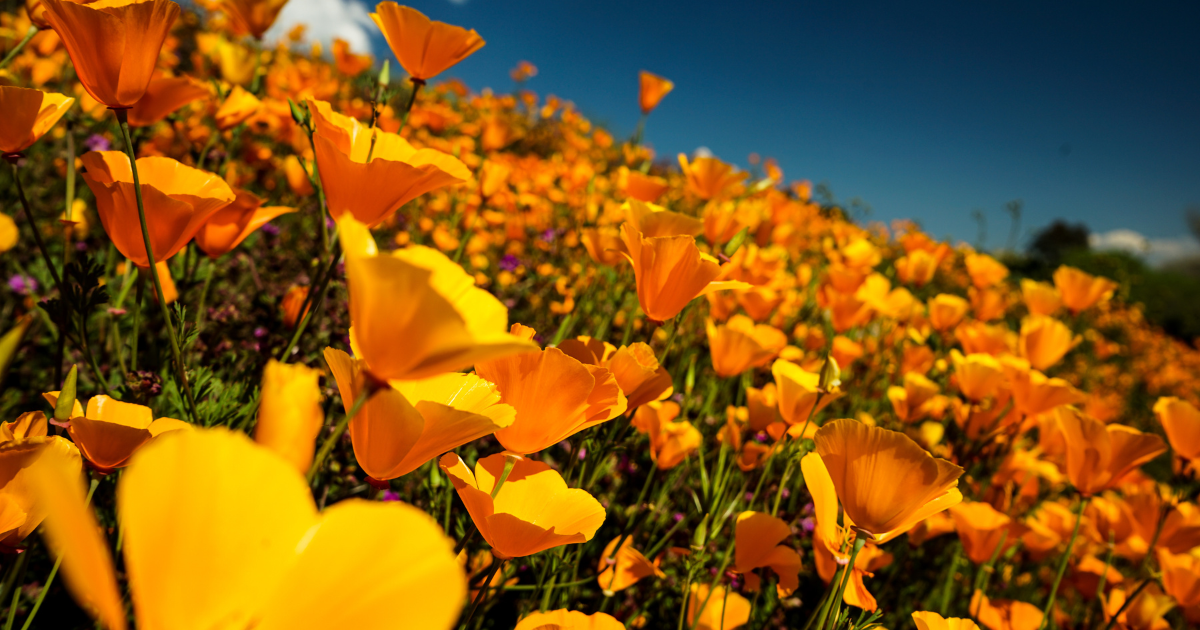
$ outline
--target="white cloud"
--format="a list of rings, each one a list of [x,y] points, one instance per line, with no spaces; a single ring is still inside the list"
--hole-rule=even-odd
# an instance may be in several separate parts
[[[346,40],[353,52],[364,53],[372,50],[371,34],[378,30],[370,18],[368,5],[357,0],[290,0],[281,12],[276,22],[264,36],[265,41],[274,42],[285,36],[288,31],[297,24],[307,25],[306,37],[308,41],[320,41],[327,49],[334,37]]]
[[[708,147],[704,146],[700,146],[693,151],[693,158],[709,158],[713,157],[713,153]]]
[[[1122,251],[1142,257],[1152,264],[1162,264],[1188,257],[1200,255],[1200,243],[1190,235],[1167,238],[1149,238],[1135,231],[1127,229],[1118,229],[1107,232],[1090,234],[1089,245],[1095,250]]]

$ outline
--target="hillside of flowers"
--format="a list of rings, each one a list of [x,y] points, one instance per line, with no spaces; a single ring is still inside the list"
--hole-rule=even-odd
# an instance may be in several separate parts
[[[714,157],[654,154],[655,107],[674,86],[648,71],[629,79],[629,106],[643,113],[635,136],[625,139],[588,121],[569,100],[528,90],[538,69],[526,61],[513,68],[514,93],[481,92],[448,77],[464,57],[488,54],[486,24],[473,31],[386,1],[371,16],[396,60],[382,63],[337,40],[323,50],[298,27],[274,45],[262,41],[286,0],[200,0],[184,9],[169,0],[7,0],[0,18],[0,489],[0,625],[9,628],[272,629],[276,628],[567,629],[1173,629],[1200,625],[1200,351],[1155,329],[1118,283],[1063,265],[1049,278],[1019,277],[997,256],[930,237],[914,223],[860,224],[767,158],[744,171]]]

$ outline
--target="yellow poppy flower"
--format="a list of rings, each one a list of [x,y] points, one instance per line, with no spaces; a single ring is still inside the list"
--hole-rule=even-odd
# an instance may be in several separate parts
[[[606,511],[600,503],[584,490],[568,488],[561,475],[544,463],[513,455],[497,454],[478,460],[473,474],[456,454],[448,453],[439,460],[439,466],[450,478],[476,526],[497,557],[504,559],[528,556],[557,546],[585,542],[591,539],[605,520]],[[499,490],[494,489],[506,469],[506,458],[513,458],[511,470]]]
[[[290,464],[241,435],[221,428],[174,433],[141,452],[122,477],[117,490],[118,516],[124,531],[124,554],[138,627],[189,630],[250,626],[263,630],[304,627],[411,628],[449,629],[457,619],[466,591],[465,577],[453,555],[452,544],[432,518],[411,505],[347,500],[319,513],[303,477]],[[123,629],[124,614],[105,544],[88,518],[81,487],[53,502],[46,521],[51,542],[64,559],[64,571],[74,596],[111,628]],[[47,470],[43,484],[65,481]]]

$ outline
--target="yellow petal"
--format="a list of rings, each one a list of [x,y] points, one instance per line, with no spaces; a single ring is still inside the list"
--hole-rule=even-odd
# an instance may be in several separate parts
[[[118,487],[118,511],[125,529],[124,549],[139,627],[146,630],[210,630],[215,627],[249,627],[263,602],[276,588],[295,562],[295,547],[317,519],[315,504],[302,476],[282,458],[255,444],[243,434],[220,429],[169,432],[138,452]]]
[[[296,560],[271,597],[263,603],[261,622],[255,627],[259,630],[292,630],[298,628],[352,628],[366,630],[392,628],[450,629],[459,616],[466,592],[466,579],[453,554],[453,543],[431,517],[415,507],[398,503],[375,503],[350,499],[327,509],[296,547]]]
[[[126,617],[107,544],[102,535],[93,513],[86,503],[79,461],[56,449],[46,449],[44,454],[30,470],[29,482],[46,513],[45,534],[50,545],[62,559],[64,575],[69,589],[79,603],[111,630],[124,630]]]

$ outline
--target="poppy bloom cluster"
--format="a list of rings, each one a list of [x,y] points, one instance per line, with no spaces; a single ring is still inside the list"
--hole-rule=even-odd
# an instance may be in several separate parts
[[[489,52],[480,33],[387,1],[370,15],[391,56],[387,65],[337,39],[327,50],[296,28],[275,44],[264,39],[286,3],[274,0],[212,0],[196,15],[167,0],[33,1],[0,17],[0,45],[12,58],[0,71],[0,150],[12,170],[12,212],[0,213],[0,250],[12,270],[0,324],[0,599],[13,622],[87,626],[67,598],[103,627],[615,628],[1027,629],[1046,626],[1151,630],[1200,624],[1200,351],[1151,327],[1117,281],[1069,265],[1047,270],[933,238],[910,222],[860,225],[767,157],[751,156],[748,170],[713,155],[656,156],[655,125],[689,87],[646,71],[629,78],[628,106],[643,118],[630,139],[587,120],[570,100],[535,94],[536,66],[514,59],[515,92],[474,91],[451,77],[458,62]]]

